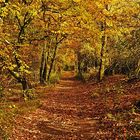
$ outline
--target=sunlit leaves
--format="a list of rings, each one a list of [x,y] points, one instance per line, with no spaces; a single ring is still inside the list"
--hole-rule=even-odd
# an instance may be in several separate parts
[[[117,0],[35,0],[27,0],[26,2],[16,0],[10,1],[0,8],[1,25],[0,32],[0,43],[8,48],[7,44],[10,44],[13,50],[13,46],[17,46],[20,48],[18,52],[20,55],[22,66],[18,68],[19,72],[25,72],[27,68],[24,63],[24,61],[30,63],[26,59],[31,51],[30,47],[34,41],[36,45],[41,46],[43,41],[51,39],[53,43],[48,44],[53,48],[53,44],[56,37],[61,38],[59,37],[67,36],[67,45],[72,47],[72,49],[79,50],[83,47],[86,53],[95,51],[97,55],[99,53],[102,42],[102,37],[107,36],[108,40],[112,40],[106,43],[109,48],[119,41],[119,39],[123,40],[126,36],[130,36],[132,31],[136,29],[140,24],[139,16],[140,10],[138,1],[126,0],[119,1]],[[8,58],[8,56],[12,55],[11,49],[8,53],[2,50],[0,51],[1,55],[5,55],[10,64],[9,66],[11,70],[16,70],[15,65],[13,59]],[[90,43],[90,47],[86,44]],[[90,48],[94,48],[93,50]]]
[[[80,2],[82,0],[72,0],[75,2]]]

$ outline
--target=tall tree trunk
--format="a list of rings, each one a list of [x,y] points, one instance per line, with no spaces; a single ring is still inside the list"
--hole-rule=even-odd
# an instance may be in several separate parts
[[[45,62],[43,71],[43,75],[42,75],[45,82],[46,82],[47,72],[47,61],[45,57]]]
[[[53,56],[51,60],[50,68],[48,74],[47,81],[49,82],[50,81],[50,77],[53,67],[55,59],[58,46],[57,42],[55,45]]]
[[[83,78],[81,66],[81,56],[79,52],[78,51],[77,55],[78,67],[77,65],[78,69],[78,78],[82,80]]]
[[[50,55],[50,44],[48,44],[48,48],[47,52],[48,50],[47,57],[45,63],[44,73],[43,76],[45,81],[47,81],[47,76],[48,70],[47,66],[49,61]]]
[[[12,70],[8,68],[9,73],[19,82],[22,86],[23,91],[25,91],[29,89],[30,87],[31,89],[31,83],[30,85],[28,81],[27,83],[27,80],[25,76],[25,73],[23,74],[22,75],[20,69],[23,65],[20,59],[20,55],[19,57],[18,52],[20,47],[18,46],[14,46],[14,50],[13,54],[15,62],[14,64],[16,64],[16,66],[17,66],[15,70],[14,69]],[[27,12],[24,17],[24,21],[23,25],[22,23],[18,16],[14,17],[17,19],[19,27],[20,28],[19,31],[17,39],[18,44],[22,44],[23,42],[22,35],[26,34],[25,33],[25,29],[31,21],[32,20],[31,16],[29,19],[25,20],[27,18],[28,14],[28,12]],[[9,1],[10,0],[5,0],[5,3],[8,3]]]
[[[40,82],[41,84],[45,84],[46,80],[46,76],[47,66],[46,53],[46,41],[45,44],[43,47],[41,58],[40,72]]]
[[[44,63],[44,58],[45,60],[44,55],[44,49],[43,49],[41,57],[41,61],[40,70],[40,83],[43,84],[44,83],[43,76]]]
[[[107,36],[105,35],[103,36],[102,37],[102,44],[100,56],[100,60],[99,71],[99,81],[101,81],[103,79],[105,70],[105,58],[106,60],[105,56],[106,48]]]
[[[103,78],[105,73],[105,63],[106,59],[105,55],[106,51],[107,40],[107,36],[105,32],[107,27],[106,20],[105,18],[104,22],[101,22],[100,27],[101,27],[101,31],[103,34],[101,40],[101,49],[100,58],[99,73],[99,80],[100,82]],[[108,12],[109,10],[108,5],[104,3],[104,7]]]
[[[47,80],[48,83],[50,80],[51,73],[53,68],[56,56],[57,50],[59,45],[66,37],[67,36],[62,36],[60,39],[57,34],[55,37],[55,38],[54,50],[53,55],[51,60],[50,67],[48,71]],[[50,46],[49,49],[47,59],[47,64],[48,62],[50,50]],[[53,45],[53,43],[49,43],[52,45]],[[54,40],[50,40],[53,41],[54,41]]]

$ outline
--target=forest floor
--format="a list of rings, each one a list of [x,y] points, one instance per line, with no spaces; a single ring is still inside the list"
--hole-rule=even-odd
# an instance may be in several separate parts
[[[81,82],[75,79],[73,72],[66,72],[63,76],[59,83],[54,86],[50,87],[40,86],[36,87],[36,93],[39,94],[39,99],[41,103],[41,106],[35,110],[29,113],[25,113],[24,115],[20,115],[16,118],[16,122],[15,126],[13,130],[13,134],[9,140],[127,140],[140,139],[140,117],[139,110],[134,107],[134,103],[140,98],[140,82],[135,81],[127,82],[127,77],[120,75],[110,76],[106,78],[103,82],[98,83],[93,81],[86,83]]]

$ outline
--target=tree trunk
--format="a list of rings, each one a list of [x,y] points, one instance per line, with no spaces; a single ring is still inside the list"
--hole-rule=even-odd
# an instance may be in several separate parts
[[[101,40],[101,49],[100,58],[99,73],[99,80],[100,82],[103,78],[105,73],[105,60],[106,62],[105,58],[106,60],[105,56],[106,50],[107,40],[107,36],[105,32],[107,27],[106,20],[103,21],[103,23],[102,21],[100,25],[101,29],[101,33],[103,33]],[[109,9],[107,3],[106,5],[105,3],[104,7],[108,12]]]
[[[44,81],[45,82],[46,82],[47,70],[47,62],[46,61],[47,61],[45,57],[45,61],[43,72],[43,76],[42,74]]]
[[[51,60],[50,68],[48,74],[47,81],[49,82],[50,81],[50,77],[53,67],[55,59],[58,46],[57,42],[55,45],[53,56]]]
[[[106,45],[107,37],[104,35],[102,38],[102,45],[100,57],[102,57],[100,59],[99,72],[99,81],[101,81],[103,79],[105,70],[105,57]]]
[[[41,84],[45,84],[46,80],[46,76],[47,66],[46,53],[46,42],[45,45],[44,44],[43,49],[41,57],[41,61],[40,70],[40,82]]]
[[[103,32],[103,35],[101,39],[101,46],[100,59],[99,70],[99,74],[98,72],[99,77],[98,78],[100,82],[102,79],[103,79],[105,71],[105,55],[106,49],[107,37],[105,33],[106,27],[106,21],[105,21],[101,23],[101,32]]]
[[[77,54],[78,67],[78,77],[81,81],[83,78],[81,66],[81,56],[79,52]]]
[[[18,75],[14,72],[10,70],[9,69],[10,74],[20,83],[22,84],[22,89],[24,90],[31,89],[31,83],[30,85],[28,81],[27,83],[27,79],[23,76],[24,77],[16,76]]]
[[[43,74],[44,68],[44,60],[45,62],[44,54],[44,50],[42,53],[41,59],[40,72],[40,83],[43,84],[44,84]]]
[[[23,77],[21,81],[22,87],[22,89],[25,90],[29,89],[29,86],[25,77],[24,78]]]
[[[44,73],[43,76],[45,81],[47,81],[47,75],[48,71],[47,66],[49,61],[50,55],[50,44],[48,44],[48,50],[47,57],[45,63]]]
[[[58,46],[66,38],[66,36],[63,36],[60,39],[57,34],[55,38],[54,52],[53,52],[53,55],[51,60],[50,67],[48,72],[48,76],[47,76],[47,82],[49,82],[50,80],[51,73],[54,65],[54,62],[55,62],[56,54],[57,53]],[[48,58],[47,58],[47,63],[49,58],[49,54],[50,52],[48,52]],[[53,45],[53,43],[52,44],[50,43],[51,45]],[[49,48],[49,49],[51,49]],[[49,50],[50,51],[50,50]]]

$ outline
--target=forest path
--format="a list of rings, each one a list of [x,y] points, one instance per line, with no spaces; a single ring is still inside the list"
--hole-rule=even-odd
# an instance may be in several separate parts
[[[47,91],[47,89],[44,89],[45,94],[42,98],[41,103],[42,101],[42,106],[34,112],[23,117],[22,121],[18,122],[19,123],[15,129],[15,133],[13,137],[12,139],[15,139],[15,135],[17,140],[21,140],[51,140],[49,139],[58,140],[64,140],[62,139],[69,140],[81,140],[92,139],[95,137],[95,133],[96,117],[93,113],[92,107],[96,106],[95,105],[92,98],[91,97],[90,91],[87,90],[87,85],[81,82],[74,79],[74,74],[71,72],[66,72],[63,76],[59,83],[54,87]]]
[[[74,79],[74,73],[70,72],[65,72],[62,78],[59,83],[54,86],[50,87],[44,86],[45,87],[39,86],[36,87],[36,92],[40,95],[39,99],[41,102],[41,106],[37,109],[23,115],[16,119],[16,126],[13,131],[13,135],[9,140],[100,140],[109,140],[126,139],[126,136],[124,132],[127,128],[127,134],[131,136],[131,131],[135,133],[132,127],[130,127],[130,123],[138,119],[136,114],[130,114],[133,106],[134,101],[140,98],[140,82],[132,83],[128,83],[126,77],[121,75],[116,75],[108,77],[102,82],[93,82],[84,83]]]

